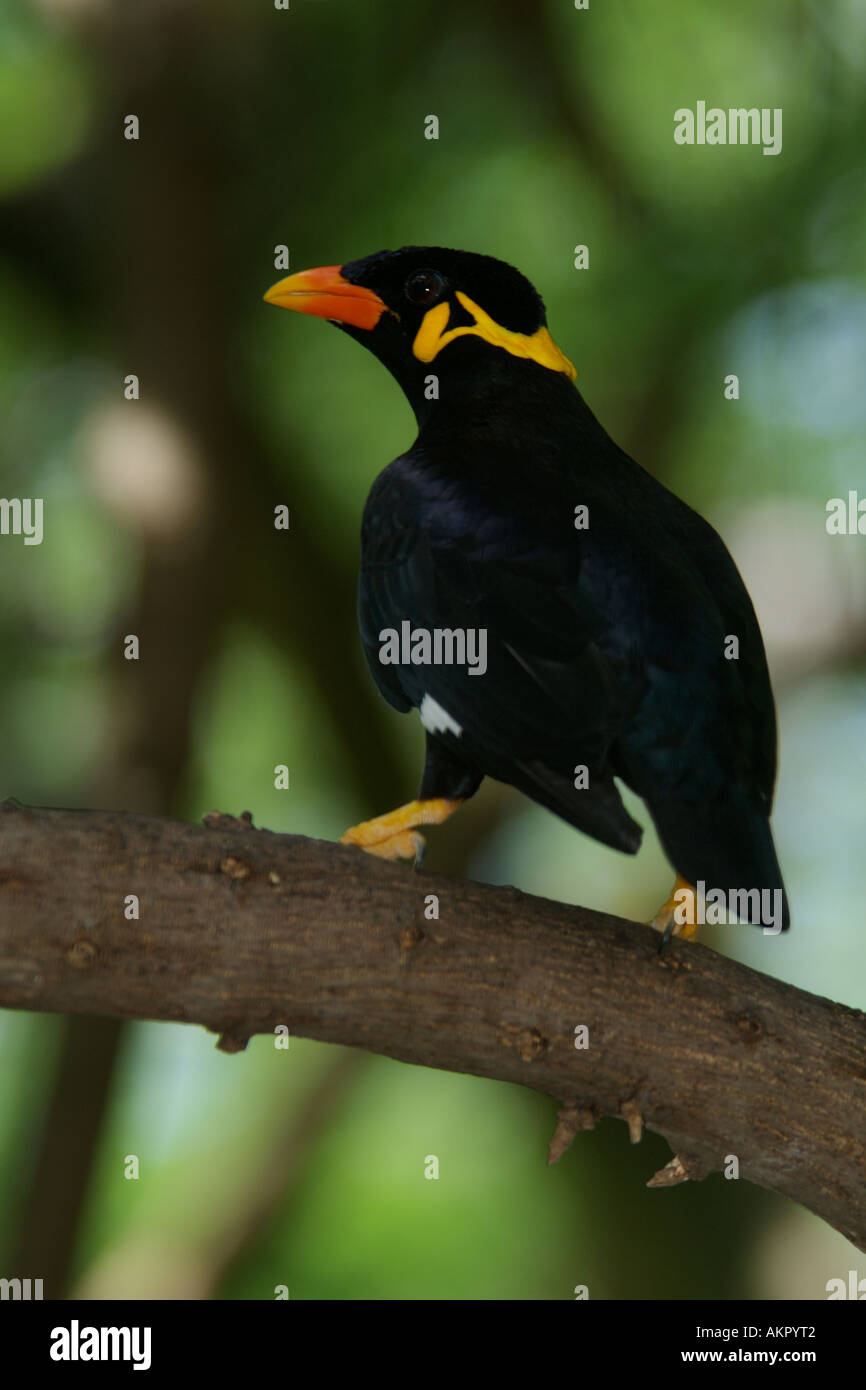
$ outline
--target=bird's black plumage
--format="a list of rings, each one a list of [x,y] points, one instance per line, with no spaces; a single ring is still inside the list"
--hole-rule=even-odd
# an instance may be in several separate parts
[[[512,784],[577,828],[620,850],[636,852],[642,832],[623,807],[615,776],[644,798],[673,867],[690,883],[724,889],[782,889],[769,822],[776,766],[775,712],[761,635],[749,596],[725,545],[711,526],[625,454],[605,432],[562,367],[550,357],[543,304],[532,286],[513,268],[490,258],[439,248],[403,248],[342,266],[343,279],[380,297],[386,308],[373,328],[340,324],[379,357],[401,384],[418,416],[419,436],[374,482],[363,516],[359,602],[361,634],[370,669],[384,697],[399,711],[425,707],[428,750],[421,797],[471,796],[484,775]],[[382,632],[407,620],[417,629],[486,629],[488,667],[482,676],[456,665],[382,664]],[[441,302],[447,340],[428,361],[418,355],[425,315]],[[480,308],[507,336],[469,331]],[[731,635],[739,640],[738,660],[724,655]],[[588,786],[574,787],[579,766],[588,768]],[[587,507],[585,528],[574,526],[577,507]]]

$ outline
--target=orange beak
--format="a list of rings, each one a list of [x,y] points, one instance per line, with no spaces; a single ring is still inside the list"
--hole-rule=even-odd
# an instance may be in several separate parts
[[[271,287],[263,297],[266,302],[302,313],[336,321],[369,330],[375,327],[387,307],[383,300],[371,290],[354,284],[343,278],[340,266],[325,266],[298,273],[285,278]]]

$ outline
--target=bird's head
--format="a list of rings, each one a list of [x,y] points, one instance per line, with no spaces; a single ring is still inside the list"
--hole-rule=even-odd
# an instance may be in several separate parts
[[[339,266],[327,266],[291,275],[271,287],[264,296],[267,302],[332,321],[370,349],[397,378],[419,416],[422,412],[431,373],[444,383],[480,384],[487,379],[497,379],[514,389],[516,372],[543,369],[573,381],[576,371],[548,332],[543,301],[528,280],[510,265],[488,256],[441,248],[407,247],[397,251],[385,251]]]

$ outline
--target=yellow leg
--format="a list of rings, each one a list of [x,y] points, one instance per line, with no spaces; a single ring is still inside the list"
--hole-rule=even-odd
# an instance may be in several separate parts
[[[415,800],[391,812],[350,828],[341,838],[340,843],[355,845],[370,853],[389,860],[412,859],[419,863],[423,855],[424,837],[415,830],[416,826],[442,823],[462,805],[462,799],[435,798],[426,800]]]
[[[661,932],[680,937],[686,940],[695,940],[698,934],[698,926],[697,922],[678,924],[674,919],[675,909],[683,904],[683,900],[676,900],[676,894],[684,889],[692,894],[692,907],[696,906],[696,894],[693,886],[681,876],[677,875],[674,886],[669,897],[649,924]]]

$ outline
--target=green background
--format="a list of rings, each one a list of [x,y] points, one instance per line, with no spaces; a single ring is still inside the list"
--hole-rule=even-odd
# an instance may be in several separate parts
[[[826,535],[826,501],[865,484],[866,276],[866,13],[856,0],[768,0],[556,3],[293,0],[288,11],[248,0],[3,0],[0,28],[0,491],[45,500],[44,544],[0,538],[0,792],[34,804],[115,807],[198,820],[207,810],[252,811],[257,825],[326,838],[415,794],[423,733],[378,700],[360,655],[354,608],[360,510],[375,473],[413,439],[412,414],[383,368],[345,336],[262,305],[279,243],[289,245],[292,271],[414,242],[483,251],[516,263],[544,294],[553,336],[577,366],[579,388],[616,440],[718,526],[741,568],[761,617],[779,703],[781,759],[775,826],[795,927],[783,941],[744,928],[704,929],[707,943],[774,975],[853,1006],[864,1005],[863,906],[866,884],[866,538]],[[220,1055],[203,1029],[4,1013],[0,1021],[0,1274],[45,1278],[47,1293],[99,1297],[269,1298],[283,1284],[294,1298],[567,1299],[583,1284],[594,1298],[823,1298],[826,1281],[858,1266],[855,1249],[807,1213],[769,1193],[719,1177],[661,1192],[643,1186],[671,1155],[657,1135],[631,1148],[623,1121],[607,1120],[551,1170],[545,1162],[554,1106],[527,1091],[293,1039],[287,1052],[258,1037],[241,1056]],[[593,844],[507,789],[488,784],[457,819],[428,837],[428,865],[645,920],[668,894],[671,875],[650,829],[635,861]],[[673,111],[697,104],[783,108],[783,148],[676,146]],[[142,660],[122,661],[124,634],[141,635]],[[276,504],[291,507],[291,531],[274,535]],[[273,789],[274,764],[290,766],[291,790]],[[141,400],[123,400],[126,374],[140,375]],[[724,377],[739,375],[740,400],[724,399]],[[122,138],[129,113],[140,117],[140,140]],[[426,1155],[439,1156],[439,1181],[424,1179]],[[577,244],[589,245],[589,269],[573,268]],[[427,115],[439,116],[439,140],[423,138]],[[123,1177],[128,1154],[139,1156],[139,1180]]]

